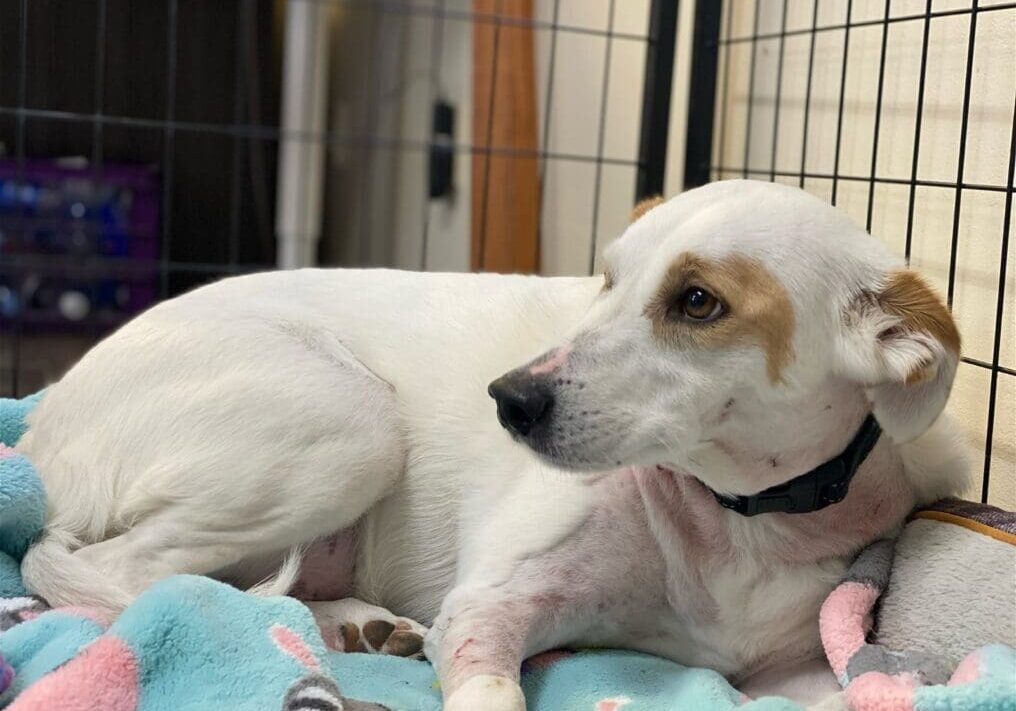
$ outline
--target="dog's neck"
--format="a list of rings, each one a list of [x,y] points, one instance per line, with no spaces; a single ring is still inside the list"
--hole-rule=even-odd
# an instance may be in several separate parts
[[[635,475],[650,527],[670,568],[674,566],[696,567],[725,562],[770,561],[788,564],[810,564],[829,557],[851,555],[868,543],[893,530],[913,507],[915,496],[904,475],[902,461],[890,439],[882,438],[860,466],[843,501],[814,512],[799,514],[777,513],[746,517],[722,507],[713,492],[695,477],[685,472],[659,468],[637,470]]]
[[[869,414],[845,449],[836,456],[786,482],[751,495],[724,496],[714,491],[714,496],[723,507],[745,516],[752,516],[770,513],[787,513],[798,514],[814,512],[842,501],[848,493],[851,481],[881,436],[882,430],[874,416]]]
[[[846,452],[871,410],[862,388],[839,379],[830,379],[815,387],[801,388],[792,395],[774,401],[761,399],[751,390],[734,392],[720,410],[704,413],[699,434],[688,439],[693,443],[686,452],[670,462],[658,462],[665,467],[692,474],[717,493],[726,497],[749,496],[782,485],[821,466]]]

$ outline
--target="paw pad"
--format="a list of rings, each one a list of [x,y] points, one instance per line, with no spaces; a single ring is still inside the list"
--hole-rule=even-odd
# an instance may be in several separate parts
[[[339,639],[342,651],[347,652],[361,652],[365,653],[369,651],[362,639],[360,633],[358,626],[352,623],[347,623],[339,626]]]
[[[375,653],[404,657],[422,658],[424,640],[422,635],[415,631],[410,624],[403,622],[392,623],[385,620],[372,620],[363,625],[362,631],[355,623],[345,623],[339,626],[337,639],[328,641],[330,646],[345,652]]]
[[[422,635],[412,629],[411,624],[404,622],[393,623],[386,620],[371,620],[363,625],[362,636],[359,641],[359,646],[366,648],[350,650],[347,645],[347,651],[366,651],[403,657],[422,657],[422,653],[424,641]]]

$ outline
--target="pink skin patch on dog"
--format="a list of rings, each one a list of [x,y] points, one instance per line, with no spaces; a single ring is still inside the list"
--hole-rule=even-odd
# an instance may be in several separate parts
[[[981,656],[978,651],[974,651],[965,657],[958,666],[948,683],[951,686],[962,684],[970,683],[978,680],[980,676],[980,668],[982,664]]]
[[[631,703],[631,699],[626,697],[617,697],[609,699],[605,699],[598,702],[596,706],[596,711],[617,711],[623,707]]]
[[[452,658],[456,660],[461,658],[466,652],[468,648],[472,645],[476,644],[477,640],[471,637],[465,640],[455,651]]]
[[[821,609],[819,618],[822,643],[836,677],[843,678],[849,660],[865,643],[865,636],[871,625],[870,612],[879,595],[879,591],[871,586],[855,582],[845,582],[835,589],[826,600]]]
[[[351,583],[354,577],[355,562],[357,554],[357,533],[355,527],[350,527],[313,543],[305,553],[301,565],[300,574],[289,595],[303,601],[323,601],[338,600],[352,595],[353,591]]]
[[[566,363],[569,356],[572,351],[572,345],[566,345],[558,348],[545,360],[529,368],[530,375],[544,375],[553,372],[561,367]]]
[[[95,709],[106,711],[136,711],[140,699],[138,664],[132,652],[125,642],[114,636],[107,635],[97,639],[78,656],[45,676],[22,692],[8,708],[9,711],[31,711],[41,709],[60,709],[64,711],[91,711]]]
[[[851,711],[914,711],[914,690],[919,685],[912,675],[906,674],[890,676],[880,672],[868,672],[859,676],[850,683],[845,692],[848,705]]]
[[[299,635],[284,625],[276,624],[269,630],[272,639],[279,649],[293,657],[311,671],[320,671],[320,662]]]

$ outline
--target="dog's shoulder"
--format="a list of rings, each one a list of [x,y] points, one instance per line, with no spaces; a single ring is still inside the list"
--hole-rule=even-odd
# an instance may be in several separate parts
[[[969,451],[961,436],[959,426],[949,414],[943,412],[930,428],[914,440],[898,445],[898,450],[902,459],[904,474],[915,496],[915,502],[919,507],[945,497],[960,495],[969,488],[971,481],[971,472]]]

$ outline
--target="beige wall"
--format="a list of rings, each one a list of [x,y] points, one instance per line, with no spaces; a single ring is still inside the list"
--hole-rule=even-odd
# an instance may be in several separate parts
[[[634,198],[636,167],[609,161],[635,162],[637,155],[646,41],[618,36],[611,40],[602,154],[599,149],[600,120],[608,39],[590,33],[551,30],[556,5],[558,26],[646,36],[650,0],[616,0],[612,25],[608,13],[611,0],[535,0],[539,125],[544,149],[555,155],[545,162],[541,230],[541,264],[545,274],[588,274],[591,253],[598,252],[626,226]],[[418,269],[422,263],[422,220],[428,219],[426,268],[463,271],[469,267],[470,155],[465,151],[457,151],[455,165],[456,195],[425,205],[426,155],[423,150],[358,150],[342,148],[329,151],[324,252],[327,259],[344,263],[379,263]],[[345,12],[337,16],[332,41],[330,129],[338,133],[366,133],[371,129],[419,144],[426,141],[430,118],[432,42],[438,24],[424,12],[407,15]],[[442,21],[437,92],[458,108],[455,142],[462,148],[471,144],[472,22],[468,15],[472,0],[446,0],[445,7],[454,14]],[[678,86],[673,101],[674,124],[668,155],[667,189],[681,184],[685,92]],[[678,46],[679,62],[689,49],[693,2],[682,2]],[[372,123],[366,109],[371,85],[377,86],[378,116]],[[609,159],[597,169],[596,155]],[[592,201],[599,184],[598,207]]]
[[[635,166],[604,164],[600,171],[599,204],[595,219],[590,197],[596,189],[596,164],[578,161],[550,160],[544,178],[545,203],[541,231],[541,255],[543,271],[548,274],[588,274],[590,254],[595,250],[597,260],[603,248],[627,226],[634,198],[636,171]],[[551,118],[546,137],[547,151],[593,156],[597,155],[607,39],[567,33],[558,33],[550,98],[546,101],[551,39],[549,32],[538,34],[537,55],[541,120],[545,118],[549,102]],[[646,46],[644,41],[616,37],[611,41],[603,151],[605,158],[637,161]],[[666,195],[679,191],[682,185],[690,46],[694,15],[694,2],[680,2],[665,186]],[[607,31],[610,0],[558,0],[558,23]],[[648,30],[650,0],[620,0],[615,2],[612,31],[645,36]],[[536,0],[538,20],[552,21],[555,0]]]
[[[1016,9],[979,13],[977,29],[964,178],[965,183],[1002,186],[1006,184],[1016,76]],[[1005,194],[965,189],[961,204],[954,312],[964,338],[965,356],[991,362],[992,354]],[[935,18],[931,23],[918,179],[955,184],[965,75],[969,15]],[[878,177],[910,180],[914,144],[914,125],[924,20],[890,23],[876,169]],[[851,29],[839,169],[841,175],[870,177],[882,28],[877,26]],[[805,172],[815,174],[833,173],[844,30],[817,33]],[[915,194],[912,264],[945,292],[948,281],[955,190],[947,187],[919,187]],[[776,172],[800,172],[809,33],[786,39],[777,131]],[[727,72],[728,91],[718,104],[725,119],[722,145],[717,141],[713,164],[740,169],[744,165],[751,43],[731,44],[729,54],[721,52],[720,76]],[[757,43],[747,165],[761,178],[774,166],[772,145],[779,44],[775,38]],[[999,375],[989,501],[1016,509],[1016,377],[1004,374]],[[973,454],[976,483],[968,495],[978,499],[983,464],[990,371],[963,363],[949,405]],[[871,231],[903,255],[910,187],[879,183],[875,190]],[[1013,330],[1016,296],[1015,249],[1009,250],[1001,363],[1016,368],[1016,335]],[[863,225],[867,217],[868,186],[865,182],[839,181],[837,203]],[[752,34],[754,1],[727,2],[733,38]],[[780,31],[782,0],[760,0],[759,33]],[[789,1],[786,29],[802,29],[811,27],[812,0]],[[852,22],[881,19],[884,8],[882,0],[854,0]],[[819,25],[843,25],[847,2],[820,2]],[[892,0],[892,17],[924,13],[925,0]],[[833,182],[823,179],[808,179],[805,188],[829,199]],[[935,0],[933,12],[970,7],[970,1]],[[713,177],[739,177],[741,172],[724,172]],[[776,178],[794,184],[795,177]],[[983,0],[981,6],[1001,4]]]
[[[596,156],[634,163],[637,153],[646,42],[622,37],[612,39],[602,154],[599,150],[600,117],[608,39],[590,33],[550,30],[556,0],[535,0],[536,38],[539,123],[544,149],[556,155],[545,162],[541,232],[541,270],[547,274],[587,274],[594,238],[597,252],[626,226],[634,198],[635,166],[604,163],[597,173]],[[338,148],[329,151],[324,248],[326,260],[349,264],[368,263],[420,269],[423,246],[422,222],[428,219],[426,268],[433,270],[465,270],[469,268],[470,153],[462,149],[455,154],[456,193],[450,200],[426,201],[426,153],[417,147],[404,150]],[[330,129],[340,134],[367,134],[370,130],[417,145],[426,142],[430,119],[432,41],[438,24],[426,13],[404,15],[345,12],[337,16],[332,41]],[[457,107],[455,143],[462,147],[471,145],[472,19],[453,15],[442,21],[437,92]],[[557,0],[559,25],[588,30],[607,31],[610,0]],[[644,36],[647,32],[649,0],[616,1],[612,28],[617,32]],[[447,0],[446,7],[454,13],[471,11],[471,0]],[[372,120],[366,109],[373,97],[379,104]],[[555,42],[552,81],[550,61],[551,43]],[[598,180],[599,206],[592,203]]]
[[[599,171],[595,162],[554,159],[547,161],[544,176],[544,205],[541,229],[541,267],[546,274],[589,274],[591,253],[597,252],[626,226],[634,198],[636,169],[633,165],[601,164]],[[554,153],[594,157],[599,154],[599,135],[608,42],[604,37],[567,32],[557,32],[551,93],[547,95],[552,37],[550,31],[537,34],[538,94],[542,124],[547,126],[545,149]],[[645,41],[617,38],[610,40],[610,66],[606,76],[607,92],[602,156],[607,158],[635,162],[637,155],[645,50]],[[559,0],[559,24],[606,31],[609,25],[609,0]],[[645,36],[648,23],[649,0],[626,0],[615,3],[613,31]],[[536,18],[549,22],[553,19],[555,0],[536,0]],[[597,189],[599,179],[599,209],[590,200]],[[544,124],[549,106],[550,120]]]
[[[463,271],[469,269],[469,220],[470,154],[463,150],[454,154],[456,191],[450,198],[436,201],[427,200],[428,145],[433,98],[443,98],[457,107],[455,144],[466,146],[470,143],[472,21],[468,19],[439,19],[425,12],[405,13],[354,11],[340,4],[335,6],[330,42],[332,58],[330,65],[328,129],[339,136],[372,137],[374,143],[329,146],[326,171],[325,215],[321,253],[325,264],[393,266],[397,268]],[[448,9],[468,9],[470,0],[447,0]]]

